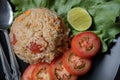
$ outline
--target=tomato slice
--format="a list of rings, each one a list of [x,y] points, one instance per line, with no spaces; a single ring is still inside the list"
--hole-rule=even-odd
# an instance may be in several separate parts
[[[73,75],[70,74],[64,67],[62,63],[62,59],[61,58],[57,58],[59,59],[55,60],[50,64],[49,71],[51,78],[50,80],[77,80],[77,76]]]
[[[50,80],[50,76],[48,70],[48,68],[49,64],[45,63],[39,63],[39,64],[34,70],[32,73],[32,80]]]
[[[67,71],[74,75],[84,75],[85,74],[90,70],[91,66],[91,60],[79,57],[80,56],[75,55],[71,49],[70,49],[66,51],[63,56],[62,59],[63,64]]]
[[[35,69],[38,64],[32,64],[28,66],[24,72],[22,76],[22,79],[20,80],[32,80],[32,73],[34,69]]]
[[[81,57],[88,58],[90,58],[94,56],[94,54],[95,56],[98,51],[99,51],[100,47],[100,40],[95,33],[91,32],[86,32],[88,31],[84,32],[83,32],[75,36],[72,40],[71,45],[73,52],[77,55]]]

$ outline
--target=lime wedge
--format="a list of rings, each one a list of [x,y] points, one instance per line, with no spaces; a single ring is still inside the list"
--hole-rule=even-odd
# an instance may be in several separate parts
[[[80,31],[84,31],[88,29],[90,28],[88,27],[90,27],[92,23],[92,19],[88,12],[83,8],[77,7],[72,9],[68,12],[67,17],[67,19],[68,21],[74,29]]]

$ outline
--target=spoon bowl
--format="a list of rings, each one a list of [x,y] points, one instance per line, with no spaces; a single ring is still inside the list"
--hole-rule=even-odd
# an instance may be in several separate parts
[[[9,28],[12,23],[13,19],[13,12],[11,7],[8,1],[4,0],[0,0],[0,29],[4,29],[5,30]]]

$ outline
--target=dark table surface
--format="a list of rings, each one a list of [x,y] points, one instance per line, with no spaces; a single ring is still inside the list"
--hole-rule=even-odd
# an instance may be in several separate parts
[[[88,72],[89,73],[85,75],[81,77],[80,76],[78,80],[120,80],[120,66],[119,68],[120,64],[120,37],[119,37],[114,40],[115,42],[111,44],[111,47],[109,47],[109,51],[105,53],[99,53],[93,58],[93,62],[91,70]],[[0,30],[0,42],[2,45],[8,59],[9,62],[9,56],[7,54],[8,52],[5,40],[2,32]],[[25,69],[25,68],[29,65],[25,63],[21,60],[17,58],[19,65],[21,73],[23,73]],[[4,77],[5,76],[2,70],[2,66],[0,66],[0,80],[5,80]],[[0,60],[0,65],[2,65],[1,62]]]

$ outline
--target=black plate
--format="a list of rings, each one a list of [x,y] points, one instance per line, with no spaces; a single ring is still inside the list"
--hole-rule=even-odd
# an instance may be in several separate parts
[[[120,66],[119,68],[120,64],[120,37],[118,37],[115,41],[117,42],[112,43],[111,48],[108,49],[110,50],[106,53],[99,53],[93,58],[93,62],[91,70],[88,72],[89,73],[85,75],[80,77],[80,75],[78,80],[120,80]],[[2,32],[0,30],[0,42],[2,45],[8,59],[9,61],[9,56],[7,54],[8,52],[6,44],[5,39]],[[23,73],[25,69],[25,68],[29,65],[25,63],[21,60],[17,58],[17,62],[18,61],[21,73]],[[2,68],[0,65],[0,72],[1,72],[0,76],[0,80],[5,80],[4,77],[5,76],[2,70]],[[0,64],[1,66],[1,61]]]

